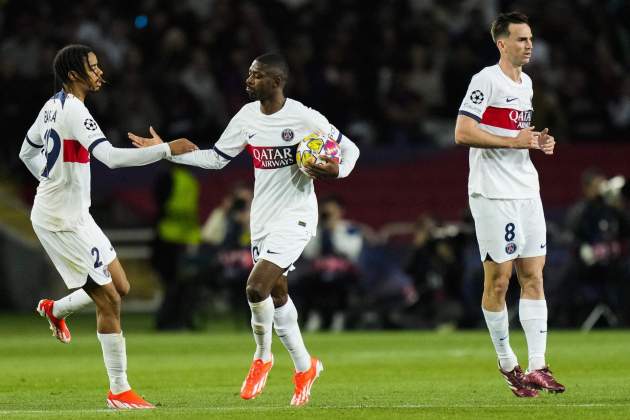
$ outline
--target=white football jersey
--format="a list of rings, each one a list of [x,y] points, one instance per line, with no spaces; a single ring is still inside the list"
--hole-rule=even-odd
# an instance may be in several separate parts
[[[497,64],[486,68],[473,76],[458,113],[475,119],[479,124],[479,128],[493,134],[508,137],[516,137],[520,130],[531,125],[533,111],[532,102],[533,92],[531,79],[525,73],[521,73],[521,84],[515,82],[505,75]],[[529,149],[491,148],[487,149],[470,147],[469,164],[470,168],[468,188],[469,195],[478,194],[490,199],[519,199],[539,197],[539,185],[538,174],[530,158]]]
[[[71,230],[83,221],[89,213],[90,201],[90,154],[94,147],[102,141],[106,141],[105,136],[82,101],[70,94],[60,91],[45,103],[36,120],[27,132],[27,140],[31,146],[40,148],[47,162],[41,175],[31,214],[31,219],[33,223],[52,231]]]
[[[255,174],[254,197],[251,210],[251,228],[252,240],[256,240],[279,228],[295,225],[304,227],[314,236],[316,232],[318,213],[313,181],[299,170],[295,158],[297,147],[303,137],[314,131],[318,131],[341,142],[342,135],[323,115],[295,100],[287,98],[283,108],[271,115],[262,114],[259,101],[248,103],[234,116],[214,146],[214,150],[225,159],[231,159],[245,149],[251,154]]]

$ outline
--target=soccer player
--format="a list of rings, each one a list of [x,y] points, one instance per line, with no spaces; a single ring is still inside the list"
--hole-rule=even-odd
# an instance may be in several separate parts
[[[343,178],[350,174],[359,155],[359,149],[351,140],[341,134],[323,115],[284,95],[284,89],[288,76],[288,65],[280,54],[269,53],[257,57],[250,66],[245,89],[254,101],[247,104],[234,116],[212,149],[197,151],[170,159],[175,162],[210,169],[221,169],[245,148],[252,157],[255,173],[254,197],[251,210],[251,250],[255,264],[247,281],[246,293],[252,315],[251,322],[256,348],[250,370],[242,386],[240,395],[244,399],[253,399],[263,391],[269,372],[273,365],[273,357],[271,351],[272,325],[295,364],[293,406],[301,406],[309,401],[311,386],[324,367],[316,357],[311,357],[304,344],[297,321],[298,313],[288,293],[287,276],[306,245],[316,231],[318,214],[316,198],[312,178],[321,179]],[[309,177],[298,169],[295,157],[297,147],[303,137],[314,131],[333,138],[338,142],[342,152],[342,161],[340,165],[324,157],[325,163],[308,166]],[[152,138],[142,138],[130,133],[131,140],[139,147],[158,144],[162,141],[151,127]]]
[[[70,342],[70,334],[63,318],[68,314],[92,302],[96,303],[97,321],[97,336],[101,344],[110,385],[107,403],[109,407],[143,409],[155,407],[134,392],[128,383],[126,371],[127,365],[125,343],[121,328],[120,317],[121,298],[130,290],[129,282],[112,246],[90,214],[90,160],[93,156],[111,168],[144,165],[171,156],[196,150],[196,146],[184,139],[140,150],[115,148],[108,141],[84,104],[87,93],[99,91],[104,81],[97,57],[91,48],[81,45],[69,45],[60,50],[54,58],[53,67],[56,83],[61,83],[62,89],[46,102],[28,131],[20,152],[20,157],[39,182],[31,214],[33,228],[40,241],[68,288],[78,290],[56,303],[50,300],[41,300],[36,310],[47,318],[55,335],[63,342]]]
[[[517,12],[500,14],[491,26],[491,35],[500,53],[499,64],[485,68],[473,76],[460,108],[455,127],[455,143],[470,147],[469,158],[470,171],[468,185],[469,201],[484,269],[484,286],[482,300],[482,310],[498,357],[499,369],[514,394],[519,397],[536,397],[540,389],[555,392],[564,392],[565,388],[554,379],[545,361],[547,333],[547,309],[543,287],[543,270],[546,252],[546,226],[539,191],[538,174],[530,159],[529,149],[539,150],[548,155],[553,155],[555,143],[547,128],[537,132],[532,125],[532,81],[522,70],[522,66],[529,62],[532,54],[532,33],[527,16]],[[509,343],[508,316],[505,298],[514,266],[521,289],[519,316],[527,340],[529,361],[528,372],[523,372]]]

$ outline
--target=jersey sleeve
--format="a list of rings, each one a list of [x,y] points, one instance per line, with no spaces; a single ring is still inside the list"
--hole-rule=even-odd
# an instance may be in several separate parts
[[[221,157],[229,161],[238,155],[247,145],[246,135],[244,131],[244,124],[245,114],[242,108],[230,121],[218,140],[213,146],[213,150]]]
[[[80,142],[82,146],[88,150],[91,154],[96,145],[102,142],[106,141],[106,137],[86,107],[82,103],[74,102],[67,103],[65,105],[71,107],[68,111],[66,119],[66,123],[70,133],[74,139]]]
[[[220,169],[224,167],[245,148],[247,144],[246,135],[244,128],[245,114],[242,108],[231,120],[218,140],[211,149],[199,150],[168,158],[174,163],[194,166],[206,169]]]
[[[41,124],[43,124],[43,112],[44,108],[41,109],[35,121],[27,131],[25,141],[31,146],[35,148],[43,148],[43,140],[41,136]]]
[[[483,115],[488,105],[489,100],[492,94],[492,85],[489,74],[486,72],[482,72],[473,76],[459,110],[458,115],[465,115],[472,118],[478,122],[481,121]]]

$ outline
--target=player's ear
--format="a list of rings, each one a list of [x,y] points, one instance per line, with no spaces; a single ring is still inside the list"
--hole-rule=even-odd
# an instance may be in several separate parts
[[[80,79],[76,71],[73,70],[68,72],[68,78],[71,82],[75,82]]]

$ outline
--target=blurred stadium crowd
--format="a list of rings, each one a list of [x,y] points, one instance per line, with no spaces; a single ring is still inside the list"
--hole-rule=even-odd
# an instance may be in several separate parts
[[[0,81],[5,100],[0,104],[5,139],[0,156],[0,173],[33,184],[17,157],[22,138],[45,99],[53,94],[51,63],[56,50],[68,43],[84,43],[95,47],[108,84],[102,92],[89,98],[89,107],[114,145],[126,145],[126,131],[145,133],[150,123],[166,138],[184,136],[206,142],[217,138],[231,116],[247,101],[243,82],[252,58],[271,49],[285,52],[292,70],[288,95],[320,110],[363,148],[452,148],[453,120],[471,76],[498,58],[487,29],[499,10],[519,9],[530,16],[535,37],[533,62],[525,70],[533,77],[536,125],[553,127],[555,138],[562,142],[604,141],[621,143],[630,137],[630,2],[618,0],[527,0],[398,0],[373,2],[369,8],[354,0],[218,0],[142,1],[130,2],[97,0],[41,2],[0,0]],[[416,223],[374,235],[367,226],[343,225],[336,242],[355,245],[353,249],[335,249],[335,241],[325,234],[306,256],[308,268],[297,273],[296,295],[320,297],[318,322],[323,325],[401,327],[446,325],[477,326],[481,272],[473,230],[468,219],[444,226],[429,216],[421,216]],[[585,192],[592,181],[599,184],[576,208],[567,223],[550,230],[550,241],[558,244],[548,263],[555,280],[548,285],[557,324],[577,326],[603,301],[602,315],[629,325],[630,319],[620,300],[628,297],[629,272],[628,241],[630,234],[627,189],[617,188],[612,200],[604,177],[595,170],[584,174]],[[188,277],[216,278],[217,284],[206,286],[241,294],[243,267],[243,236],[230,227],[220,241],[206,241],[204,249],[183,259],[191,266]],[[335,198],[322,207],[340,219]],[[234,196],[224,203],[224,224],[234,202]],[[354,312],[367,306],[373,309],[369,318]],[[224,283],[236,279],[233,292]],[[242,214],[237,220],[244,230]]]
[[[530,16],[534,29],[535,43],[533,61],[527,69],[535,81],[534,107],[538,124],[553,127],[557,139],[584,140],[621,140],[630,134],[630,28],[630,4],[624,1],[498,0],[402,0],[380,1],[368,8],[353,0],[276,0],[254,1],[232,0],[185,0],[174,2],[147,0],[134,2],[91,0],[72,2],[62,0],[53,2],[7,1],[0,2],[0,76],[6,100],[0,105],[2,121],[11,121],[7,138],[20,139],[45,97],[52,93],[51,60],[58,47],[71,42],[84,42],[96,48],[110,86],[91,100],[93,111],[114,143],[126,142],[125,132],[146,130],[148,120],[169,136],[184,134],[197,139],[214,139],[245,100],[243,81],[253,57],[269,50],[282,50],[288,57],[292,71],[289,95],[323,112],[354,139],[363,144],[379,143],[427,146],[442,142],[452,143],[450,125],[472,74],[497,61],[497,52],[490,39],[488,26],[499,10],[520,9]],[[16,165],[18,140],[4,143],[6,164]]]

